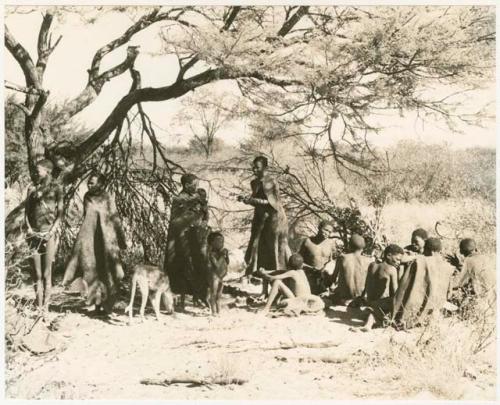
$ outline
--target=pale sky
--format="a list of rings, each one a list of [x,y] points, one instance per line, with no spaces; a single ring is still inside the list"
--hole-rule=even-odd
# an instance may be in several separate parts
[[[75,16],[69,16],[63,23],[53,22],[53,36],[63,35],[62,40],[50,58],[45,77],[45,86],[50,92],[49,101],[56,103],[61,103],[76,96],[84,87],[87,81],[87,70],[90,66],[93,55],[97,49],[123,33],[131,24],[130,18],[122,14],[106,14],[94,24],[86,24]],[[378,146],[389,145],[401,139],[414,139],[429,143],[447,142],[455,147],[484,146],[495,146],[496,142],[495,122],[484,122],[485,128],[471,127],[463,127],[464,134],[455,133],[449,130],[443,122],[423,123],[416,120],[415,114],[409,114],[403,117],[394,114],[384,117],[373,117],[372,121],[385,127],[379,134],[369,136],[370,142]],[[161,23],[148,28],[132,38],[130,45],[140,45],[140,54],[136,61],[136,68],[141,72],[143,87],[152,86],[163,86],[173,83],[178,68],[175,55],[157,55],[161,48],[157,30]],[[182,127],[173,121],[180,108],[180,100],[172,100],[163,102],[147,103],[145,108],[155,124],[159,139],[165,146],[185,145],[191,135],[188,127]],[[97,100],[75,118],[91,129],[98,127],[130,87],[130,78],[128,74],[124,74],[107,82]],[[40,12],[22,15],[9,15],[5,18],[8,28],[20,43],[36,58],[36,44],[38,31],[42,18]],[[493,81],[488,88],[469,96],[466,105],[472,112],[487,103],[492,103],[492,112],[494,113],[496,90]],[[5,50],[5,80],[24,86],[22,71],[9,53]],[[226,142],[235,143],[246,136],[245,122],[241,120],[221,130],[220,135]],[[113,52],[104,59],[101,69],[111,66],[122,61],[126,52],[126,45]],[[224,91],[235,92],[236,88],[235,84],[225,81],[210,86],[215,93]]]

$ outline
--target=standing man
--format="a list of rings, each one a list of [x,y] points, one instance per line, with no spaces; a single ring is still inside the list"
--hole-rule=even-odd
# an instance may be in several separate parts
[[[299,252],[304,259],[305,271],[307,277],[310,285],[312,294],[319,294],[325,291],[323,280],[327,275],[324,269],[326,264],[336,257],[337,253],[337,246],[335,242],[331,237],[334,230],[333,224],[329,221],[323,220],[318,224],[318,231],[315,236],[305,239],[299,248]]]
[[[37,162],[37,171],[38,177],[35,183],[28,188],[25,209],[25,220],[27,228],[27,240],[30,248],[33,252],[32,261],[34,270],[35,290],[39,309],[44,318],[49,307],[52,285],[52,268],[57,250],[59,239],[59,231],[63,213],[63,200],[64,196],[62,186],[52,177],[53,165],[51,161],[45,159]]]
[[[252,192],[250,196],[239,196],[238,200],[255,208],[252,224],[250,241],[245,256],[245,260],[247,264],[247,275],[257,274],[258,268],[285,270],[290,253],[290,249],[288,245],[288,227],[287,218],[281,202],[278,181],[267,173],[268,161],[265,156],[259,156],[254,159],[252,169],[255,177],[251,182],[251,188]],[[265,278],[263,285],[263,295],[267,296],[268,282]]]

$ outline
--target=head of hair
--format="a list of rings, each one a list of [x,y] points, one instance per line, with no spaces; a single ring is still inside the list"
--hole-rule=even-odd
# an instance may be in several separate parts
[[[304,262],[303,258],[300,254],[296,253],[295,253],[291,255],[288,261],[288,268],[292,270],[297,270],[302,269]]]
[[[423,239],[423,240],[427,240],[428,239],[428,235],[427,231],[422,228],[418,228],[412,232],[411,238],[412,240],[416,237],[419,237]]]
[[[224,248],[224,238],[223,234],[219,231],[213,231],[212,233],[211,231],[207,238],[208,245],[216,249],[220,249]]]
[[[469,238],[464,238],[466,239],[461,240],[459,245],[460,251],[466,254],[469,254],[473,252],[477,249],[476,243],[473,239]]]
[[[383,253],[383,257],[387,257],[385,256],[390,255],[404,254],[404,251],[399,245],[395,244],[390,244],[385,248]]]
[[[197,178],[195,174],[191,173],[186,173],[181,176],[181,182],[182,186],[185,186],[187,184],[193,183]]]
[[[352,252],[362,250],[365,248],[366,244],[365,240],[361,235],[357,234],[353,234],[350,239],[349,242],[349,250]]]
[[[51,171],[54,169],[54,165],[52,161],[48,159],[40,159],[36,164],[36,166],[45,168],[46,169],[50,171]]]
[[[429,254],[433,252],[441,252],[442,248],[442,244],[440,239],[436,238],[428,238],[425,242],[424,251],[424,255],[425,253]]]
[[[88,179],[90,180],[92,178],[96,178],[98,183],[100,184],[104,184],[105,182],[105,178],[104,174],[101,173],[97,171],[93,171],[95,172],[91,172]]]
[[[264,168],[267,168],[268,166],[268,159],[264,156],[257,156],[253,161],[254,164],[258,163],[256,162],[261,162]]]
[[[321,220],[318,225],[318,229],[320,230],[327,226],[329,226],[333,227],[333,223],[331,221],[325,220]]]
[[[201,197],[206,197],[207,195],[207,193],[205,189],[203,188],[199,188],[198,187],[197,192]]]

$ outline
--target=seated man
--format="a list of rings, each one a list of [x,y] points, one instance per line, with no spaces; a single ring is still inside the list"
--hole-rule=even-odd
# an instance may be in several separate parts
[[[411,244],[405,247],[404,250],[409,254],[415,253],[419,254],[423,254],[424,252],[425,241],[428,239],[428,232],[421,228],[418,228],[412,232],[411,239]]]
[[[376,323],[382,323],[392,311],[392,300],[396,292],[398,285],[398,275],[397,271],[404,253],[403,249],[399,245],[391,244],[386,247],[383,254],[383,263],[371,263],[369,267],[363,296],[367,303],[369,314],[365,324],[362,330],[365,331],[371,330]]]
[[[268,300],[262,312],[264,314],[268,313],[274,301],[280,292],[287,298],[281,302],[287,308],[296,315],[302,312],[319,312],[324,308],[324,304],[320,297],[312,295],[307,278],[302,268],[303,264],[303,257],[299,254],[292,254],[288,262],[289,270],[280,274],[273,274],[273,272],[260,268],[259,271],[265,279],[272,281],[272,286]],[[289,288],[285,283],[287,280],[290,286]],[[285,308],[285,313],[288,311]]]
[[[459,246],[460,250],[460,254],[464,256],[464,260],[462,262],[455,258],[449,262],[459,270],[452,280],[452,287],[455,291],[455,300],[461,307],[470,303],[478,303],[485,304],[484,310],[490,308],[494,309],[495,301],[495,267],[494,262],[489,264],[487,257],[478,253],[475,240],[468,238],[462,240]]]
[[[417,228],[412,232],[411,239],[411,244],[404,248],[405,255],[403,257],[401,261],[401,265],[398,269],[398,278],[400,279],[405,271],[411,264],[415,260],[418,255],[423,255],[425,242],[428,238],[428,233],[422,228]]]
[[[392,320],[395,325],[400,328],[409,328],[420,325],[426,322],[430,317],[440,313],[447,300],[451,276],[453,272],[453,268],[446,262],[440,253],[442,249],[441,240],[434,238],[430,238],[425,241],[424,251],[424,255],[419,255],[405,271],[401,279],[393,301],[393,313]]]
[[[313,237],[307,238],[303,241],[298,251],[302,256],[304,260],[305,273],[307,277],[313,294],[320,294],[326,290],[323,280],[329,275],[325,271],[325,265],[335,257],[337,252],[337,246],[335,242],[331,237],[334,229],[332,224],[327,221],[320,221],[317,234]]]
[[[360,297],[364,290],[368,267],[373,258],[361,255],[365,246],[365,240],[361,235],[353,234],[349,242],[349,253],[343,254],[338,258],[332,278],[336,287],[332,295],[332,302],[336,305],[349,305],[353,299]]]

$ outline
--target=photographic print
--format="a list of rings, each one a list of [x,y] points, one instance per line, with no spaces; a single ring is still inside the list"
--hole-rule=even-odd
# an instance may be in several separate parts
[[[11,400],[461,400],[491,401],[496,399],[496,64],[496,10],[494,5],[236,5],[8,5],[4,6],[5,290],[5,398]]]

